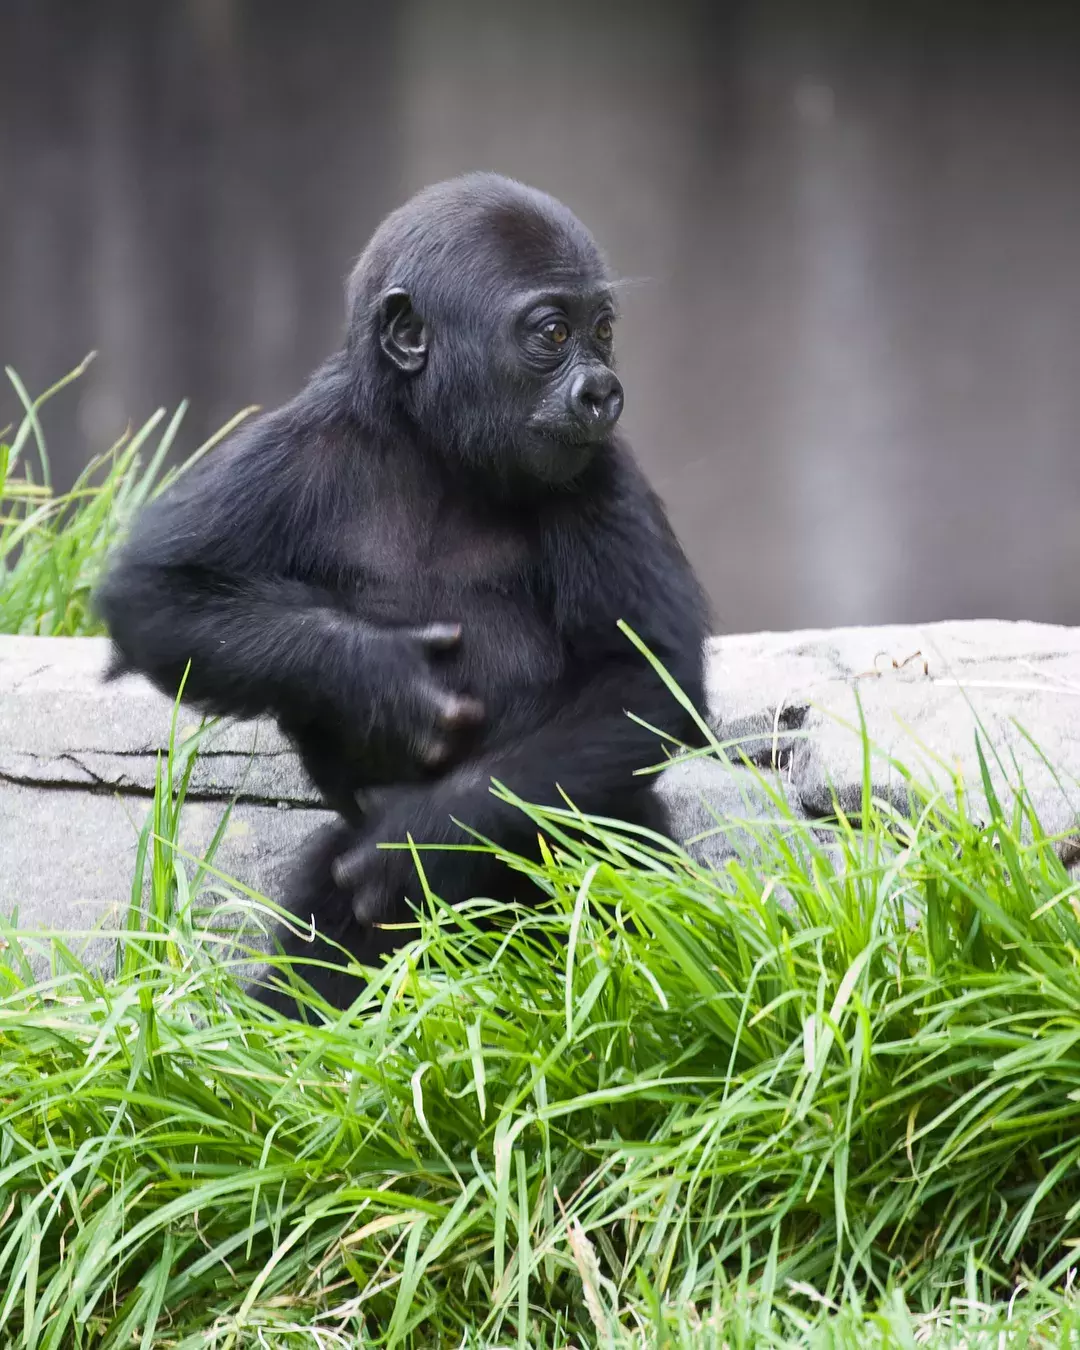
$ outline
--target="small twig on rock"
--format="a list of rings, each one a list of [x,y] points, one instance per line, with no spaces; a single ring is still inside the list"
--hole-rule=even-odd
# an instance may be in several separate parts
[[[901,670],[918,658],[923,657],[920,649],[900,661],[894,657],[890,657],[888,651],[880,651],[875,654],[873,668],[856,675],[855,679],[870,678],[880,678],[883,673],[877,664],[881,657],[889,657],[891,665],[894,670]],[[929,676],[928,662],[926,658],[922,658],[922,671],[924,676]]]

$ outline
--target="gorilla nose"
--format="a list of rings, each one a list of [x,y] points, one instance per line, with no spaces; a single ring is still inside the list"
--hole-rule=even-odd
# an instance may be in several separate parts
[[[622,411],[624,398],[622,386],[613,373],[607,370],[590,372],[579,376],[575,382],[572,391],[573,404],[578,415],[586,425],[599,429],[608,429],[616,423]]]

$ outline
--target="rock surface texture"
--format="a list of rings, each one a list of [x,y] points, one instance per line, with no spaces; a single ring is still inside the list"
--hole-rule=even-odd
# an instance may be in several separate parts
[[[863,773],[859,705],[876,748],[872,778],[878,795],[895,798],[901,781],[887,761],[890,754],[948,793],[955,769],[967,779],[976,807],[981,797],[975,730],[979,724],[1004,765],[992,769],[1000,787],[1021,777],[1048,833],[1071,832],[1080,813],[1080,630],[1026,623],[971,622],[932,625],[722,637],[710,644],[709,693],[712,720],[720,738],[743,752],[786,796],[794,811],[810,820],[831,814],[834,797],[848,810],[858,809]],[[85,930],[107,922],[129,901],[137,834],[149,807],[158,757],[168,747],[172,705],[138,677],[102,683],[108,644],[96,639],[0,638],[0,916],[17,911],[19,928]],[[228,801],[237,800],[215,865],[253,889],[272,896],[283,865],[304,837],[325,818],[296,761],[272,724],[224,723],[202,747],[184,816],[183,846],[197,856],[213,834]],[[670,767],[658,785],[672,809],[676,835],[712,861],[732,852],[740,819],[772,813],[756,772],[699,759]],[[181,737],[198,725],[198,716],[182,709],[177,727]]]

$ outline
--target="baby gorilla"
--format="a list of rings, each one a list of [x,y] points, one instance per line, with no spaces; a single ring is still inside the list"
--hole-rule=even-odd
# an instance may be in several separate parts
[[[489,790],[493,778],[534,804],[564,805],[562,792],[582,811],[664,828],[658,800],[636,771],[659,759],[657,739],[628,713],[680,742],[696,742],[695,724],[616,626],[624,619],[700,708],[707,615],[703,594],[653,492],[615,431],[624,400],[613,362],[614,303],[609,276],[591,235],[567,208],[541,192],[494,175],[472,175],[424,190],[380,225],[350,278],[345,342],[293,401],[247,425],[146,509],[98,591],[98,604],[117,648],[114,671],[137,670],[174,696],[190,661],[184,698],[207,713],[275,716],[340,825],[320,834],[297,866],[284,901],[292,912],[369,965],[403,939],[378,925],[404,921],[419,891],[411,854],[379,842],[468,843],[478,834],[517,854],[536,854],[535,826]],[[446,901],[521,895],[522,878],[486,853],[425,849],[424,869],[432,890]],[[311,966],[307,977],[333,1004],[347,1007],[359,985],[342,971]],[[284,937],[287,952],[334,961],[332,949]]]

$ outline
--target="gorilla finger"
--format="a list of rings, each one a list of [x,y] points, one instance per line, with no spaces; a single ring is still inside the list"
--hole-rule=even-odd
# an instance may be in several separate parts
[[[420,760],[424,765],[430,768],[437,768],[444,764],[448,759],[451,753],[451,747],[447,741],[442,739],[431,739],[420,742],[417,753]]]
[[[380,916],[381,906],[378,888],[366,887],[354,894],[352,901],[352,907],[354,916],[358,922],[364,925],[369,925],[375,922]]]
[[[436,725],[443,730],[456,730],[479,724],[484,718],[485,709],[479,701],[468,696],[450,693],[432,680],[418,680],[418,692],[434,714]]]
[[[462,633],[461,624],[451,623],[433,623],[417,629],[407,630],[409,635],[434,652],[450,650],[459,643]]]
[[[378,789],[358,789],[354,794],[354,799],[362,814],[366,816],[372,815],[381,811],[387,795]]]
[[[485,718],[485,707],[479,700],[466,696],[454,696],[445,701],[442,709],[441,720],[443,727],[454,730],[479,725]]]
[[[372,861],[372,852],[368,849],[359,849],[342,855],[331,864],[331,875],[336,885],[342,890],[355,891],[364,883]]]

